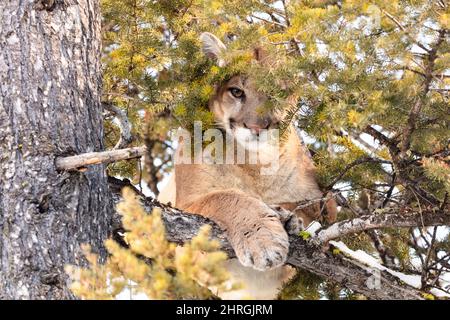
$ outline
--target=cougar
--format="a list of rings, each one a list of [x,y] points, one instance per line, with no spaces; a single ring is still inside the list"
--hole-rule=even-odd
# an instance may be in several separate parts
[[[216,222],[224,231],[238,258],[228,260],[227,267],[233,279],[244,284],[244,288],[239,291],[217,294],[224,299],[250,297],[257,299],[274,299],[283,283],[294,274],[294,270],[285,264],[289,249],[288,232],[298,232],[299,225],[307,226],[310,222],[319,218],[322,212],[326,212],[328,221],[334,221],[337,212],[334,200],[330,199],[321,207],[320,203],[315,203],[307,208],[297,209],[297,202],[324,197],[315,178],[315,168],[307,150],[293,127],[289,127],[285,138],[280,142],[279,151],[277,155],[278,167],[270,174],[261,174],[262,163],[220,164],[175,164],[175,169],[166,186],[159,195],[159,200],[191,213],[200,214]],[[248,75],[236,74],[225,82],[217,85],[214,94],[210,100],[209,107],[219,127],[239,145],[243,145],[249,154],[264,150],[264,143],[258,144],[263,131],[279,128],[283,115],[272,112],[261,113],[261,107],[269,98],[257,90],[253,81]],[[200,37],[204,54],[221,66],[227,63],[221,58],[227,47],[212,33],[203,33]],[[258,48],[253,58],[259,62],[262,58]]]

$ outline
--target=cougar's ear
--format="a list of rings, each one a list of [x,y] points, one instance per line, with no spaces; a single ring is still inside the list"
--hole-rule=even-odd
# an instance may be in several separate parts
[[[217,62],[218,66],[222,67],[226,65],[225,60],[223,60],[221,56],[226,49],[226,47],[221,40],[220,40],[214,35],[208,32],[205,32],[200,35],[200,39],[202,43],[202,50],[206,56],[207,56],[213,59]]]

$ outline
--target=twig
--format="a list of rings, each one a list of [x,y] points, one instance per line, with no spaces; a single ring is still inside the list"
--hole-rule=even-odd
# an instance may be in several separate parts
[[[103,108],[109,112],[109,113],[113,114],[118,121],[118,126],[120,130],[120,139],[116,144],[113,149],[118,149],[123,148],[127,146],[132,142],[131,125],[130,121],[128,119],[126,112],[110,103],[104,102],[102,104]]]
[[[264,18],[259,17],[254,15],[251,15],[252,18],[257,19],[259,20],[267,23],[276,25],[283,28],[286,28],[286,25],[283,24],[275,21],[268,20]]]
[[[60,157],[56,158],[55,163],[57,170],[71,170],[75,169],[84,168],[89,165],[100,164],[105,164],[123,160],[131,159],[140,157],[144,155],[146,151],[145,145],[140,147],[135,147],[123,149],[100,152],[94,152],[86,153],[74,156],[64,157]]]

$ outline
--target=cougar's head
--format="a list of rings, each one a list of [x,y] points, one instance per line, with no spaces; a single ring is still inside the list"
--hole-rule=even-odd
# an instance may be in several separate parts
[[[216,86],[216,91],[209,104],[210,110],[214,113],[217,124],[227,131],[226,132],[234,137],[236,141],[244,146],[248,149],[254,149],[262,147],[267,136],[263,134],[270,129],[278,129],[281,118],[272,112],[264,111],[264,105],[269,98],[265,95],[257,90],[252,79],[245,75],[237,74],[226,81]],[[210,33],[203,33],[200,38],[203,45],[203,52],[209,57],[215,60],[219,66],[225,66],[226,62],[221,57],[226,48],[225,46],[217,37]],[[255,49],[255,60],[261,59],[261,53],[259,49]]]

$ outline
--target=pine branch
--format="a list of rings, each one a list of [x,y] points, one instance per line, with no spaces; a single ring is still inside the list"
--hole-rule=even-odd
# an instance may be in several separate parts
[[[403,33],[413,42],[419,47],[426,52],[430,52],[430,49],[426,48],[423,44],[411,37],[411,35],[409,34],[407,29],[402,25],[398,19],[388,12],[386,10],[382,9],[381,12],[385,14]]]
[[[358,159],[347,165],[337,177],[333,179],[333,181],[324,189],[329,190],[331,190],[335,184],[341,180],[348,172],[349,170],[358,165],[366,163],[385,163],[390,164],[391,162],[386,160],[371,158],[373,157],[363,157]]]
[[[285,27],[286,29],[286,25],[285,25],[281,23],[276,21],[270,20],[260,17],[253,15],[251,15],[251,19],[252,18],[262,21],[266,23],[275,25],[280,27],[284,29]]]
[[[366,215],[351,219],[338,222],[323,230],[318,233],[316,239],[317,243],[325,243],[331,240],[350,234],[357,233],[368,230],[384,228],[398,228],[421,227],[445,225],[450,225],[450,213],[445,211],[438,212],[431,210],[424,210],[420,212],[391,213],[395,210],[390,208],[389,213]]]
[[[426,60],[426,64],[424,76],[425,78],[423,84],[423,90],[417,99],[417,100],[411,109],[408,115],[408,119],[407,124],[402,133],[403,137],[401,143],[401,155],[403,159],[406,153],[410,146],[411,142],[411,138],[412,134],[416,128],[416,123],[421,111],[424,104],[424,97],[428,94],[433,76],[434,69],[436,60],[439,56],[437,54],[440,46],[444,43],[447,32],[445,29],[439,31],[438,38],[429,51],[428,49],[428,55]]]
[[[396,262],[395,264],[396,258],[388,247],[386,247],[382,239],[382,234],[381,230],[373,229],[375,230],[366,230],[364,231],[370,238],[375,248],[378,252],[381,259],[386,267],[393,269],[397,269]],[[368,207],[364,208],[351,206],[347,199],[340,194],[336,194],[335,199],[339,205],[349,209],[352,212],[358,217],[370,214]],[[392,184],[387,192],[386,192],[384,201],[378,205],[377,209],[383,209],[388,203],[392,195],[393,190],[395,187],[395,172],[392,177]]]
[[[440,202],[435,196],[418,186],[416,182],[410,179],[406,170],[405,171],[405,167],[408,163],[401,157],[401,149],[397,145],[399,142],[392,138],[389,138],[382,133],[375,129],[369,125],[363,131],[376,139],[380,141],[380,143],[388,147],[391,157],[395,166],[395,171],[398,173],[396,178],[403,186],[419,196],[430,204],[437,206],[439,206]]]

